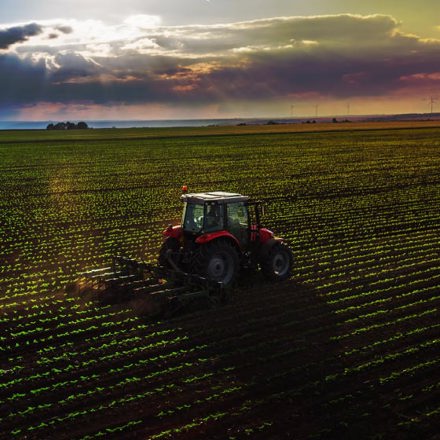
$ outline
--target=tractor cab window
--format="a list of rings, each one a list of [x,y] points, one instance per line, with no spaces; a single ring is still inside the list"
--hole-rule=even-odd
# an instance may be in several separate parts
[[[229,203],[227,206],[227,214],[228,230],[242,243],[246,243],[248,236],[248,224],[249,220],[248,215],[248,208],[246,204],[242,202],[238,202],[234,203]]]
[[[184,230],[192,232],[197,233],[201,231],[203,226],[204,208],[203,204],[185,203],[182,222]]]
[[[224,229],[224,208],[223,204],[220,204],[216,202],[206,202],[205,205],[205,213],[204,232],[211,232],[218,231]]]

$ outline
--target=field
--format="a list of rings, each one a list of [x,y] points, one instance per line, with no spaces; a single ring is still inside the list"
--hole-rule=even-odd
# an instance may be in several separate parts
[[[0,132],[0,438],[9,439],[263,439],[435,439],[440,431],[440,127],[434,123],[397,124],[282,126],[182,129],[90,130],[82,133]],[[161,242],[161,229],[181,218],[180,187],[185,181],[191,191],[226,190],[250,195],[266,202],[265,225],[290,242],[296,262],[291,280],[275,285],[264,283],[258,276],[243,283],[224,307],[189,312],[168,320],[145,318],[126,305],[102,306],[63,294],[62,287],[84,270],[105,265],[115,253],[154,261]]]

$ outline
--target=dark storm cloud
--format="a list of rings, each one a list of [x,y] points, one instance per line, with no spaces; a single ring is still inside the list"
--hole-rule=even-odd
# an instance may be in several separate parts
[[[57,84],[65,82],[69,82],[76,79],[79,80],[90,77],[96,76],[106,70],[103,67],[79,54],[73,53],[63,53],[61,54],[57,54],[54,58],[54,62],[60,67],[51,74],[51,81],[53,84]]]
[[[0,55],[0,105],[5,105],[22,104],[42,99],[44,99],[46,86],[46,69],[44,61],[36,62],[38,63],[23,60],[14,55]]]
[[[0,49],[6,49],[13,44],[22,42],[27,41],[29,37],[35,36],[43,32],[43,27],[35,23],[31,23],[26,25],[10,27],[5,29],[0,29]]]
[[[269,100],[311,94],[335,98],[383,96],[406,87],[440,80],[440,42],[400,33],[398,23],[392,17],[379,15],[369,16],[344,15],[333,16],[276,18],[221,25],[199,26],[161,27],[138,30],[138,34],[129,39],[104,42],[88,41],[86,37],[76,43],[63,43],[63,37],[76,38],[75,26],[59,24],[49,28],[64,33],[58,46],[29,46],[27,42],[15,50],[21,57],[11,54],[0,57],[0,102],[60,102],[64,103],[86,101],[98,104],[185,103],[189,105],[236,100]]]

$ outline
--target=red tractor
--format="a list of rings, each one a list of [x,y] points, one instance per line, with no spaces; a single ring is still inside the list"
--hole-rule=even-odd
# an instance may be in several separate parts
[[[219,282],[226,287],[232,285],[236,279],[241,268],[261,268],[262,273],[271,281],[286,280],[290,275],[293,262],[292,252],[282,238],[275,237],[271,231],[261,226],[260,219],[264,209],[259,201],[251,201],[248,196],[226,192],[187,193],[184,186],[181,199],[184,203],[182,221],[180,225],[168,227],[163,233],[166,238],[161,248],[158,261],[160,266],[174,270],[199,275],[208,279]]]

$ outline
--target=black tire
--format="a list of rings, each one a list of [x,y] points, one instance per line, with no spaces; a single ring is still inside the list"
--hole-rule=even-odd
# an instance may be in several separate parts
[[[272,281],[281,281],[290,277],[293,263],[293,256],[291,250],[285,243],[281,242],[273,245],[262,257],[260,263],[261,270],[265,277]]]
[[[168,237],[163,243],[159,252],[158,262],[159,266],[162,266],[168,269],[175,269],[170,263],[167,255],[169,250],[174,253],[178,252],[180,248],[180,244],[179,240],[173,237]],[[172,260],[177,264],[177,259]]]
[[[193,270],[200,275],[214,281],[222,282],[225,287],[229,287],[235,282],[239,269],[239,256],[233,244],[225,240],[218,240],[202,245],[198,248],[193,261]]]

